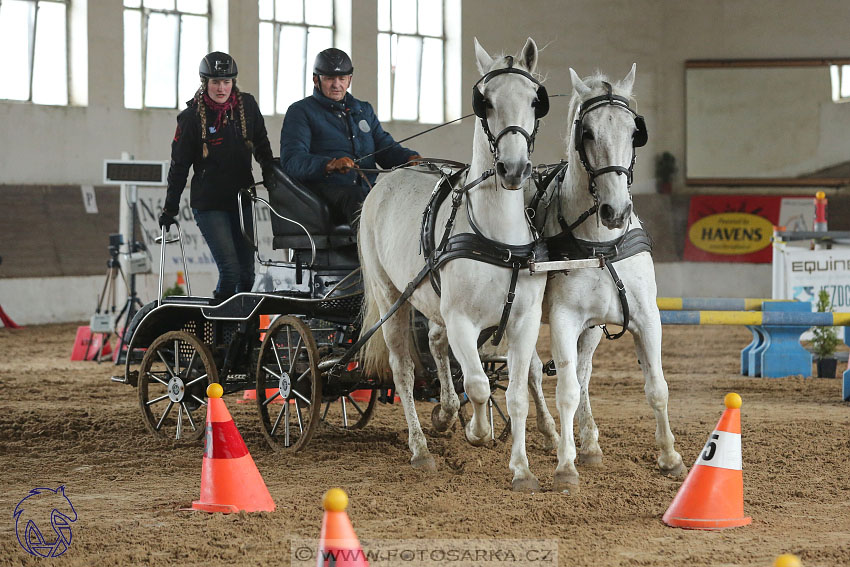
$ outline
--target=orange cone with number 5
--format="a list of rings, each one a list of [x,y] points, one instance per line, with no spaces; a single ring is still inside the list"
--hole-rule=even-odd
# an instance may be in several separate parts
[[[735,393],[728,393],[724,400],[726,409],[704,448],[662,519],[668,526],[692,529],[712,530],[749,525],[753,519],[744,516],[740,413],[741,397]]]

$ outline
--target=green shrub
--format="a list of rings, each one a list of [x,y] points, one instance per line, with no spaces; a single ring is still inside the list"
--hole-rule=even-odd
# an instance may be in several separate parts
[[[812,345],[814,353],[821,359],[834,357],[835,350],[840,343],[835,328],[831,326],[814,327]],[[825,289],[821,289],[818,295],[816,306],[817,312],[833,312],[829,294]]]

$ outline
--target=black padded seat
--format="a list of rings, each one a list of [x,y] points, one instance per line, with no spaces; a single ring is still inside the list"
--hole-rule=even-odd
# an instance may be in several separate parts
[[[356,245],[356,235],[348,224],[340,225],[333,223],[327,204],[320,196],[299,182],[294,180],[285,174],[277,161],[273,164],[274,178],[273,186],[269,190],[269,201],[278,213],[303,225],[312,237],[317,249],[329,249],[342,248]],[[293,223],[271,214],[274,249],[310,250],[310,240],[302,228]]]

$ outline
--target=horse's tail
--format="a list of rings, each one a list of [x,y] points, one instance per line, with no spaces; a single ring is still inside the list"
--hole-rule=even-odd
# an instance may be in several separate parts
[[[364,288],[361,325],[361,332],[366,332],[379,321],[382,315],[375,299],[379,282],[375,269],[368,262],[364,262],[362,248],[366,241],[361,226],[358,236],[358,251]],[[359,358],[364,366],[365,375],[383,378],[389,377],[391,373],[389,366],[389,353],[383,333],[383,329],[379,328],[362,349],[359,354]]]

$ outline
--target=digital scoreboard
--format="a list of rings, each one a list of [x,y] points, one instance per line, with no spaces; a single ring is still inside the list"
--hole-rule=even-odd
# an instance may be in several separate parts
[[[119,159],[114,160],[106,159],[104,163],[104,184],[120,184],[154,186],[166,186],[169,162],[164,161],[123,160]]]

